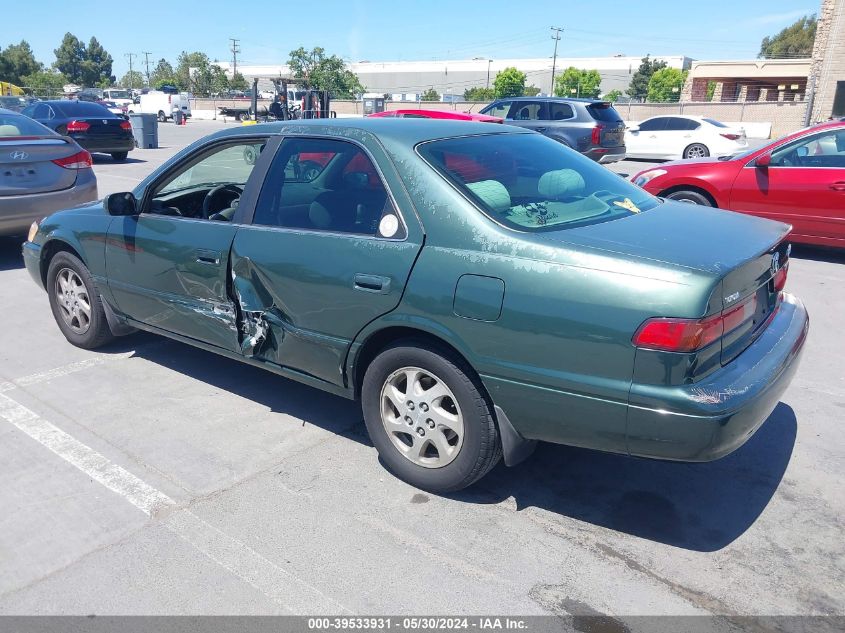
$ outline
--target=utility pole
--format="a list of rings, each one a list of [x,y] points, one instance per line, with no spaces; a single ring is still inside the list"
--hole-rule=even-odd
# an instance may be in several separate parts
[[[231,45],[230,49],[233,55],[233,79],[237,73],[237,54],[240,53],[239,43],[239,39],[234,38],[230,38]]]
[[[551,27],[551,29],[554,33],[551,37],[555,42],[554,47],[553,64],[552,69],[551,82],[551,86],[550,95],[554,97],[554,89],[555,71],[557,51],[558,42],[560,41],[563,29],[558,27]]]
[[[133,58],[137,56],[135,53],[127,53],[123,55],[129,59],[129,81],[130,87],[129,85],[130,92],[134,88],[133,83]]]
[[[146,77],[146,81],[148,87],[150,83],[149,58],[150,52],[143,52],[144,57],[145,55]]]

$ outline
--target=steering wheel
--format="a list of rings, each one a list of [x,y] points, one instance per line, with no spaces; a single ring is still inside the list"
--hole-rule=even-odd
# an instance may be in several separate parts
[[[203,200],[202,207],[202,217],[208,219],[211,215],[220,210],[214,208],[214,204],[218,196],[223,192],[234,193],[236,198],[240,196],[243,192],[243,188],[232,183],[228,183],[214,187],[208,192]],[[229,202],[234,201],[235,197]]]

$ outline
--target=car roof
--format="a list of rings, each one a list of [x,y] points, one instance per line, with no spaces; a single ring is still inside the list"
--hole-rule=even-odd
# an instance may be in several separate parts
[[[249,135],[256,133],[287,134],[303,133],[310,130],[315,134],[324,134],[341,137],[347,136],[355,138],[348,132],[353,131],[368,132],[383,140],[387,140],[405,145],[415,145],[422,142],[445,138],[507,133],[516,134],[533,134],[533,131],[518,127],[505,125],[490,125],[486,123],[475,124],[471,121],[427,118],[416,119],[390,117],[323,119],[284,121],[239,127],[217,132],[214,137]]]
[[[495,100],[498,101],[542,101],[561,102],[561,101],[587,104],[604,103],[608,102],[605,100],[594,98],[555,97],[547,96],[542,97],[538,96],[534,97],[529,97],[524,96],[520,97],[503,97]]]

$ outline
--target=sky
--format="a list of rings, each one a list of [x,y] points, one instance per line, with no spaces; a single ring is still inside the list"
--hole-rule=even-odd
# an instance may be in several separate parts
[[[551,26],[564,28],[557,52],[560,57],[627,55],[685,55],[694,59],[755,59],[763,36],[774,34],[803,15],[818,12],[820,0],[673,0],[627,1],[519,0],[393,0],[257,0],[250,2],[213,0],[151,3],[87,0],[77,3],[55,0],[13,2],[3,1],[0,48],[24,39],[32,46],[37,59],[48,65],[55,61],[54,50],[68,30],[86,43],[94,35],[114,58],[113,73],[119,78],[129,69],[126,53],[136,53],[132,67],[141,71],[145,52],[149,52],[151,66],[162,57],[174,64],[180,51],[203,51],[213,60],[231,60],[229,37],[240,39],[239,64],[278,64],[286,62],[292,49],[318,46],[349,61],[374,61],[489,58],[552,57]]]

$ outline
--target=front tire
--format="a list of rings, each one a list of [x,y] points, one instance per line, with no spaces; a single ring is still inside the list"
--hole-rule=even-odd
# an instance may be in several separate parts
[[[362,404],[365,422],[370,436],[385,466],[397,477],[418,488],[437,493],[457,491],[471,485],[490,471],[501,458],[501,443],[490,405],[468,368],[446,351],[431,347],[422,342],[402,341],[382,351],[367,368],[362,387]]]
[[[160,123],[164,123],[167,121],[167,117],[164,111],[159,111],[158,114],[158,120]]]
[[[114,161],[119,162],[126,160],[127,156],[128,156],[128,152],[112,152],[111,155]]]
[[[683,159],[702,158],[709,157],[710,155],[709,149],[704,145],[697,142],[686,147],[683,153]]]
[[[77,257],[65,250],[55,255],[49,265],[46,283],[51,310],[58,325],[67,340],[74,345],[86,349],[94,349],[108,343],[114,338],[110,330],[99,293],[87,268]]]
[[[670,193],[664,196],[666,199],[670,199],[675,201],[701,205],[710,207],[714,206],[710,200],[704,195],[696,191],[688,190],[678,190]]]

